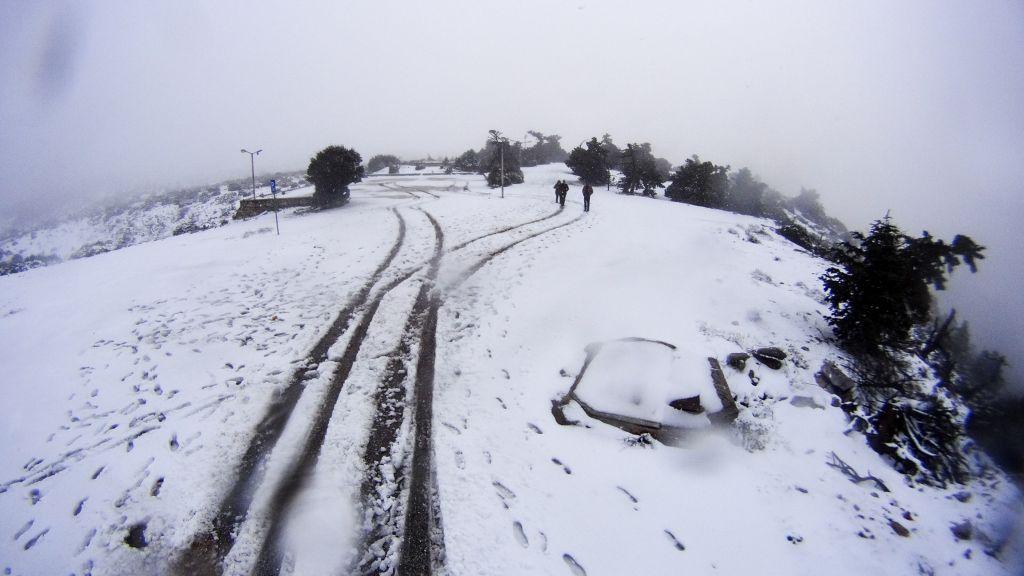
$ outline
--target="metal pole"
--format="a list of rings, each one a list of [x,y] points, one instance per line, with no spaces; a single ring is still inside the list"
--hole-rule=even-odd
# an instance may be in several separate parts
[[[278,207],[276,201],[276,188],[275,179],[270,182],[272,183],[271,187],[273,203],[274,204],[275,226],[278,237],[280,234],[278,215]]]
[[[253,199],[256,200],[255,187],[254,164],[254,154],[250,153],[251,162],[252,178],[252,187]]]
[[[499,142],[500,147],[501,161],[501,198],[504,198],[504,178],[505,174],[504,169],[504,141]]]

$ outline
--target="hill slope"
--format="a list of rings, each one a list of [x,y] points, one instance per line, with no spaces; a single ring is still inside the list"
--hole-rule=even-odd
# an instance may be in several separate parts
[[[998,474],[948,490],[909,483],[872,451],[813,377],[824,360],[844,360],[829,342],[818,277],[826,265],[775,234],[765,220],[599,190],[585,215],[575,186],[563,211],[553,203],[552,183],[569,175],[561,165],[525,169],[526,184],[509,188],[502,200],[476,176],[376,179],[354,186],[350,205],[324,213],[282,213],[280,237],[260,218],[0,278],[0,362],[8,369],[0,394],[6,413],[0,462],[0,557],[13,574],[165,572],[197,549],[193,543],[216,527],[226,494],[245,483],[244,520],[230,529],[231,545],[211,553],[228,573],[244,574],[281,548],[298,574],[338,573],[355,564],[388,573],[400,559],[408,494],[416,491],[414,440],[427,438],[433,560],[451,574],[820,574],[929,574],[1015,573],[1014,543],[1006,544],[1002,562],[984,553],[1019,522],[1019,494]],[[713,427],[702,413],[674,437],[647,442],[589,416],[572,400],[564,412],[576,425],[560,425],[551,412],[584,368],[587,345],[630,337],[662,341],[676,347],[668,356],[632,356],[628,346],[600,371],[632,392],[611,405],[625,411],[642,404],[653,373],[715,411],[707,359],[770,345],[786,352],[778,371],[750,358],[743,370],[723,369],[741,411],[735,424]],[[265,414],[295,390],[296,400],[273,442],[262,442],[251,483],[239,482],[248,450]],[[834,456],[885,484],[855,483],[834,467]],[[417,390],[429,370],[433,416],[424,420]],[[304,471],[297,496],[281,492],[294,470]],[[960,541],[950,528],[969,519],[973,538]],[[365,446],[386,438],[376,455]],[[313,450],[308,468],[299,455]],[[322,357],[309,352],[325,341]]]

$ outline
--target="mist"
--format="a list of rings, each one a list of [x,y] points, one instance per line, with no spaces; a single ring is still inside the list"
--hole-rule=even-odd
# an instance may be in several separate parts
[[[617,143],[651,142],[655,154],[678,164],[691,154],[736,168],[747,166],[778,191],[794,196],[802,187],[817,189],[828,212],[861,231],[888,211],[907,234],[968,235],[989,248],[976,276],[959,270],[941,301],[969,319],[976,344],[1007,353],[1020,380],[1024,351],[1017,319],[1024,309],[1024,260],[1015,228],[1024,212],[1020,191],[1024,171],[1024,7],[1020,2],[783,3],[721,2],[461,2],[442,0],[428,3],[6,2],[0,9],[0,207],[4,216],[42,214],[70,201],[248,176],[250,160],[238,150],[260,148],[256,172],[303,169],[315,150],[332,143],[354,147],[366,158],[382,152],[406,157],[454,155],[482,144],[490,128],[521,139],[529,129],[562,135],[567,150],[586,138],[610,132]]]

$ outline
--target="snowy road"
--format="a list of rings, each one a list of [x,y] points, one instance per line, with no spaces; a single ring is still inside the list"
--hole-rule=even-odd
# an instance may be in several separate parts
[[[443,561],[440,514],[433,487],[431,434],[435,345],[438,313],[445,290],[453,289],[495,258],[519,244],[578,221],[579,217],[564,217],[561,208],[521,223],[480,230],[451,248],[445,248],[445,225],[431,214],[430,204],[454,192],[451,186],[407,186],[384,180],[374,182],[378,189],[400,192],[420,202],[389,208],[399,221],[398,233],[391,250],[363,287],[347,302],[328,331],[292,375],[289,385],[261,420],[240,464],[238,476],[220,505],[210,530],[200,533],[178,563],[179,573],[218,573],[234,546],[241,525],[251,518],[252,495],[260,488],[262,469],[287,425],[302,393],[305,374],[326,364],[327,350],[345,338],[343,353],[334,359],[329,383],[297,454],[273,482],[261,519],[262,527],[248,536],[257,546],[254,574],[278,574],[288,557],[286,523],[296,498],[313,478],[341,394],[353,370],[361,371],[360,354],[373,323],[391,323],[404,315],[403,329],[387,328],[398,335],[373,393],[364,398],[372,404],[368,436],[348,439],[365,445],[360,462],[342,462],[349,471],[363,470],[357,499],[362,503],[363,531],[347,568],[366,573],[379,573],[399,561],[402,574],[427,574]],[[391,266],[406,244],[407,213],[422,226],[424,216],[433,231],[433,251],[427,261],[409,266]],[[393,292],[411,290],[404,285],[411,282],[419,285],[410,309],[402,298],[388,299]],[[437,282],[443,262],[448,281]],[[367,409],[347,406],[343,414]],[[422,241],[423,231],[409,235]],[[480,250],[474,245],[489,241]],[[360,429],[348,432],[359,437]],[[371,187],[365,194],[379,193]],[[351,320],[358,320],[349,333]],[[407,460],[408,466],[395,465]]]
[[[965,488],[975,495],[964,503],[947,490],[909,485],[847,428],[846,416],[813,381],[821,360],[840,358],[828,341],[817,277],[825,265],[774,234],[760,219],[599,191],[585,216],[575,195],[562,210],[552,202],[551,185],[566,169],[555,165],[527,170],[527,181],[499,198],[477,176],[374,178],[355,186],[349,206],[321,213],[282,212],[282,236],[275,237],[267,216],[0,279],[0,360],[7,369],[0,399],[7,408],[0,465],[0,564],[12,574],[560,574],[565,575],[715,573],[812,574],[829,564],[837,574],[902,574],[925,568],[960,574],[998,573],[1008,568],[982,552],[980,543],[950,541],[949,523],[972,517],[980,529],[995,533],[1013,493],[991,479]],[[627,433],[574,413],[581,426],[558,426],[550,404],[567,392],[590,343],[633,336],[671,342],[695,379],[707,377],[707,358],[764,345],[779,345],[790,355],[783,369],[724,370],[743,411],[734,429],[696,435],[676,446],[636,444]],[[826,464],[830,452],[884,480],[894,492],[881,496],[842,477]],[[903,523],[913,536],[898,536],[889,522]]]

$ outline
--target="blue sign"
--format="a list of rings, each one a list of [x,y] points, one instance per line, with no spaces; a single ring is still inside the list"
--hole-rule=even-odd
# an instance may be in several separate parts
[[[272,193],[276,193],[276,181],[277,180],[273,179],[271,180],[270,181],[270,186]]]

